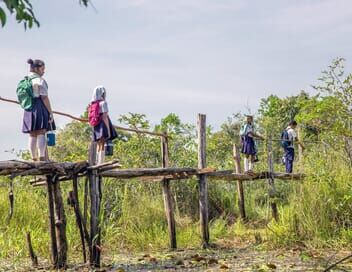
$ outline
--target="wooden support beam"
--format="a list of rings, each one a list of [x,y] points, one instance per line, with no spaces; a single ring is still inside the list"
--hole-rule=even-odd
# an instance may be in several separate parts
[[[56,174],[63,176],[68,176],[80,172],[84,172],[86,167],[88,166],[87,162],[83,161],[84,162],[68,163],[70,162],[61,163],[44,161],[38,162],[22,161],[12,160],[10,161],[0,161],[0,175],[11,175],[12,177],[21,176],[51,175]]]
[[[269,199],[272,210],[272,215],[275,220],[278,221],[279,216],[278,213],[277,205],[274,199],[275,199],[276,195],[277,195],[274,183],[274,177],[272,173],[273,173],[274,169],[273,155],[272,142],[272,138],[270,137],[269,136],[267,152],[268,154],[268,158],[269,174],[268,178],[269,188]]]
[[[87,170],[98,170],[105,169],[105,167],[112,166],[112,165],[116,165],[115,169],[116,168],[117,168],[121,166],[122,165],[118,164],[119,160],[112,160],[114,161],[110,161],[95,165],[89,166],[88,165]]]
[[[55,225],[54,201],[53,196],[53,183],[52,178],[51,176],[47,176],[47,184],[48,204],[48,211],[49,225],[49,229],[51,244],[51,256],[52,266],[57,267],[58,256],[58,252],[56,240]]]
[[[239,180],[237,180],[237,187],[238,201],[238,205],[240,213],[240,215],[243,221],[246,221],[245,203],[244,194],[243,181]],[[235,168],[236,174],[240,174],[242,173],[241,164],[240,154],[238,146],[235,143],[233,146],[233,155],[235,164]]]
[[[32,263],[32,267],[34,268],[38,267],[38,259],[34,251],[31,240],[30,232],[27,232],[26,234],[27,248],[28,246],[29,255],[31,259]]]
[[[127,178],[133,178],[145,176],[159,176],[170,175],[180,173],[184,173],[191,174],[195,175],[198,174],[197,169],[191,168],[141,168],[137,169],[122,169],[106,171],[100,173],[101,176],[106,177]]]
[[[66,218],[60,184],[54,181],[53,186],[53,193],[55,212],[55,221],[56,239],[58,256],[56,268],[65,268],[67,261],[67,254],[68,246],[66,234]]]
[[[162,181],[163,196],[164,202],[165,212],[168,224],[169,236],[170,248],[172,249],[176,249],[177,247],[176,230],[176,226],[174,214],[173,203],[170,187],[170,180],[164,178]],[[162,167],[165,168],[169,166],[169,157],[168,140],[166,137],[162,137],[161,140],[161,145],[162,163]]]
[[[79,229],[82,247],[82,251],[84,263],[86,263],[87,259],[86,255],[85,238],[87,241],[89,246],[89,235],[85,225],[84,224],[82,216],[80,209],[78,191],[78,177],[74,175],[73,180],[73,188],[72,203],[71,203],[73,207],[75,212],[76,222],[78,229]]]
[[[87,228],[88,208],[89,186],[89,176],[86,176],[84,182],[84,195],[83,212],[83,225]],[[89,248],[90,256],[91,254],[91,247],[90,243],[91,239],[89,237],[89,242],[86,243],[89,245],[90,245]]]
[[[97,170],[89,170],[88,173],[89,178],[90,196],[90,240],[91,246],[90,265],[94,267],[100,267],[100,251],[101,247],[100,242],[100,228],[99,224],[100,204],[100,191],[99,193],[100,185],[100,181]],[[96,165],[96,143],[92,142],[90,146],[89,153],[89,165],[91,166]]]
[[[200,223],[200,228],[202,240],[202,244],[203,248],[209,247],[209,230],[208,207],[208,191],[207,178],[205,174],[199,174],[199,201]],[[198,168],[202,169],[206,167],[206,115],[202,114],[198,114],[197,126],[198,138]]]

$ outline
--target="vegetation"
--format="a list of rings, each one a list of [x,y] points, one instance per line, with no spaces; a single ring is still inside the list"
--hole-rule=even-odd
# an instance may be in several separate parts
[[[5,11],[7,10],[10,14],[14,14],[15,18],[18,23],[23,23],[25,29],[30,28],[31,28],[35,25],[39,28],[40,24],[34,13],[34,9],[31,3],[33,1],[27,0],[1,0],[0,3],[4,3],[4,7],[0,7],[0,24],[3,28],[5,26],[7,19],[7,15]],[[89,0],[79,0],[79,3],[85,6],[88,6]]]
[[[304,182],[276,182],[277,192],[276,199],[279,209],[280,219],[277,223],[271,219],[266,182],[245,182],[246,208],[249,221],[245,223],[240,221],[237,205],[236,183],[216,181],[209,182],[210,233],[212,242],[219,243],[225,241],[232,246],[238,240],[254,240],[267,248],[300,245],[318,247],[350,247],[352,240],[352,155],[352,133],[351,129],[352,111],[352,75],[343,76],[343,59],[337,59],[323,72],[313,96],[304,90],[295,96],[281,98],[273,95],[262,99],[257,118],[257,127],[265,137],[272,136],[275,141],[275,170],[283,170],[280,160],[282,153],[278,140],[281,131],[291,119],[295,118],[300,123],[300,134],[306,145],[306,149],[295,168],[304,172],[307,176]],[[167,225],[164,213],[160,183],[143,183],[137,180],[121,181],[106,179],[104,183],[103,246],[104,254],[113,255],[119,250],[145,250],[166,248],[168,244]],[[15,208],[14,215],[9,224],[3,219],[0,224],[0,258],[20,259],[26,255],[24,234],[30,230],[37,255],[48,258],[48,248],[49,242],[47,222],[46,194],[43,188],[31,188],[25,178],[14,180]],[[153,127],[143,114],[128,113],[113,121],[132,127],[168,132],[170,136],[170,165],[195,167],[197,163],[196,129],[194,125],[183,123],[177,115],[169,114]],[[178,242],[180,247],[199,246],[197,180],[172,181],[172,190],[177,210],[176,214]],[[114,143],[115,153],[114,158],[118,158],[125,168],[138,167],[156,167],[161,165],[160,150],[160,140],[151,136],[121,133]],[[240,114],[235,114],[226,120],[217,132],[209,126],[207,132],[208,166],[223,169],[234,168],[232,157],[232,144],[238,141],[239,128],[244,116]],[[86,160],[91,128],[74,120],[58,132],[57,145],[51,151],[51,157],[56,160],[65,161]],[[72,209],[66,205],[68,221],[67,229],[71,256],[79,253],[80,241]],[[8,180],[4,178],[0,184],[0,217],[6,218],[8,211]],[[266,170],[266,142],[258,142],[260,161],[256,168]],[[69,184],[62,186],[66,196]]]

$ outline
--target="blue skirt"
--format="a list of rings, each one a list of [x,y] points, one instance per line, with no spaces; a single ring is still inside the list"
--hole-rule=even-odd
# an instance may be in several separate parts
[[[110,118],[108,118],[110,131],[111,134],[109,139],[108,135],[108,129],[106,126],[104,121],[102,120],[98,125],[93,128],[93,133],[92,137],[93,141],[98,141],[102,139],[107,140],[112,140],[116,138],[117,137],[117,133],[111,122]]]
[[[33,102],[33,106],[31,110],[25,110],[24,112],[22,130],[23,133],[28,133],[33,132],[39,130],[44,130],[48,131],[52,130],[56,130],[56,126],[54,120],[50,125],[49,123],[49,119],[50,115],[41,98],[39,96],[38,98],[34,98]]]
[[[241,153],[243,153],[249,155],[255,155],[257,153],[256,148],[255,142],[253,138],[254,137],[245,136],[241,136],[241,140],[242,144]]]

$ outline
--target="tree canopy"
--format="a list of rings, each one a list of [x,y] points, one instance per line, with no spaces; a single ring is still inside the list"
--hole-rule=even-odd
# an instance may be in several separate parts
[[[35,14],[33,6],[30,0],[0,0],[0,25],[3,27],[6,25],[8,13],[15,16],[16,21],[19,23],[23,23],[25,29],[35,26],[39,27],[40,23]],[[80,5],[88,6],[89,0],[79,0]],[[5,5],[1,5],[2,3]]]

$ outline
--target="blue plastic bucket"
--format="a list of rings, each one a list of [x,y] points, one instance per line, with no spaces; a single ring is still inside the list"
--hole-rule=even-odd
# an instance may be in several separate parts
[[[55,146],[56,142],[56,136],[54,131],[48,131],[47,134],[47,145],[50,146]]]
[[[110,140],[108,140],[105,144],[105,155],[108,156],[112,156],[113,154],[113,146],[114,146],[112,141]]]

